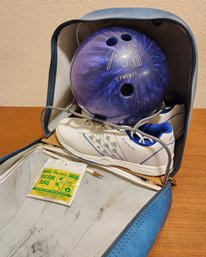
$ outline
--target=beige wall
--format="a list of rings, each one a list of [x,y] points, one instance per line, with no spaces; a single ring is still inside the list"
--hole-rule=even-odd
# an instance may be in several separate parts
[[[0,0],[0,97],[0,105],[19,106],[40,106],[44,105],[46,97],[48,71],[50,59],[50,38],[55,28],[61,23],[67,20],[78,18],[93,10],[112,7],[150,7],[168,10],[176,14],[185,20],[191,28],[195,35],[199,50],[199,68],[198,87],[196,96],[195,107],[206,107],[206,0],[142,0],[123,0],[89,0],[85,1],[81,0],[77,1],[71,0]]]

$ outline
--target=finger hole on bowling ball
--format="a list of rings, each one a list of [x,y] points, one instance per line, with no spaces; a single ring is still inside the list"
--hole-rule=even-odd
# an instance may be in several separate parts
[[[117,44],[118,41],[116,37],[111,37],[106,40],[106,44],[109,46],[113,46]]]
[[[129,41],[132,40],[132,36],[129,34],[122,34],[121,37],[121,39],[125,41]]]
[[[129,97],[133,94],[134,90],[133,85],[129,84],[125,84],[121,86],[120,91],[121,95],[125,97]]]
[[[155,20],[153,20],[152,23],[154,26],[158,27],[162,25],[163,21],[159,19]]]

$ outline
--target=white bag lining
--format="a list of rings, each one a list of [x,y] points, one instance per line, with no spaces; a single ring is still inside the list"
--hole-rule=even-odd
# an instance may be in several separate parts
[[[42,256],[47,257],[66,256],[77,257],[100,256],[142,207],[154,196],[156,192],[151,190],[140,187],[102,170],[100,172],[105,176],[102,180],[92,176],[91,174],[86,173],[83,179],[72,206],[70,208],[60,205],[46,202],[26,197],[26,195],[31,188],[42,167],[49,157],[43,153],[42,145],[38,145],[35,149],[28,151],[24,158],[9,169],[0,178],[0,202],[1,206],[0,221],[0,238],[1,257],[12,256]]]

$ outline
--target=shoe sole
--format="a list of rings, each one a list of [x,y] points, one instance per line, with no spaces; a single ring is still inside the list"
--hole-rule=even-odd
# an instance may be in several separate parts
[[[104,166],[122,167],[127,169],[135,173],[140,174],[151,176],[161,176],[165,174],[166,169],[166,165],[161,166],[157,167],[153,166],[148,166],[120,160],[114,159],[110,157],[106,156],[100,156],[102,157],[96,156],[90,156],[83,154],[80,153],[76,151],[72,148],[65,144],[64,143],[59,135],[57,129],[56,132],[57,138],[59,142],[63,147],[66,150],[72,155],[79,159],[84,160],[84,161],[98,165],[98,164]],[[173,160],[170,167],[171,169],[173,165]]]

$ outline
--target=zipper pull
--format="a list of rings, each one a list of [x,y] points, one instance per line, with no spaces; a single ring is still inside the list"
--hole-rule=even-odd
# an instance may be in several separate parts
[[[169,179],[171,183],[172,186],[176,186],[177,184],[175,179],[171,177],[169,177]]]

